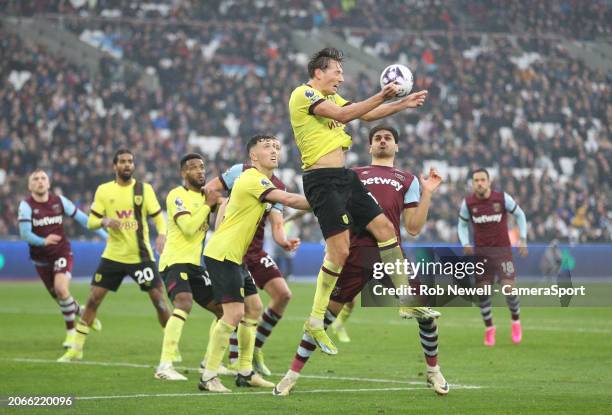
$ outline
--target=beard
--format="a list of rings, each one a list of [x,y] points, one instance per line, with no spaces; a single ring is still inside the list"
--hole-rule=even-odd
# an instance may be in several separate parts
[[[206,181],[205,179],[201,180],[197,178],[193,178],[188,176],[187,179],[189,185],[195,188],[200,188],[205,185]]]
[[[132,177],[133,172],[129,171],[131,172],[121,172],[119,173],[119,177],[124,181],[129,181]]]

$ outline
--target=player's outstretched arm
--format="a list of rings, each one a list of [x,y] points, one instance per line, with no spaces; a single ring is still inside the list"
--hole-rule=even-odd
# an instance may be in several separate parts
[[[404,222],[406,230],[410,235],[415,236],[420,233],[427,220],[428,212],[430,207],[432,194],[438,189],[443,180],[436,168],[431,168],[427,179],[426,180],[422,174],[419,177],[419,186],[422,190],[417,207],[409,207],[404,209]]]
[[[309,204],[304,196],[293,193],[286,192],[278,189],[274,189],[265,194],[265,200],[272,203],[279,203],[283,205],[291,207],[295,209],[304,210],[308,210],[311,208]]]
[[[394,102],[383,104],[360,117],[361,120],[370,122],[384,118],[409,108],[416,108],[423,105],[428,94],[428,90],[424,90],[411,94],[400,100]]]
[[[88,218],[86,214],[75,206],[73,202],[69,199],[63,196],[60,196],[64,210],[65,214],[71,217],[84,228],[88,230]],[[94,232],[104,240],[108,239],[108,233],[103,229],[98,229]]]
[[[385,100],[395,97],[397,93],[398,86],[394,84],[388,84],[378,93],[363,101],[352,103],[350,105],[340,106],[328,100],[323,100],[311,110],[315,115],[333,119],[344,124],[356,119],[360,118],[369,112],[383,104]]]
[[[277,210],[273,208],[270,213],[269,218],[271,225],[272,234],[273,238],[277,244],[285,250],[289,252],[295,251],[299,247],[300,243],[300,238],[287,238],[284,228],[284,223],[282,213]]]

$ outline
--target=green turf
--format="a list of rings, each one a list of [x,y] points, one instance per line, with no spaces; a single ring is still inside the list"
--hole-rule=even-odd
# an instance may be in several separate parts
[[[424,366],[415,323],[395,318],[395,310],[357,308],[350,321],[349,330],[354,342],[339,345],[340,354],[331,358],[317,351],[302,373],[323,378],[301,378],[293,396],[278,398],[258,390],[239,390],[240,395],[224,396],[199,393],[196,387],[198,375],[194,370],[186,370],[189,382],[166,382],[153,379],[153,367],[159,358],[162,333],[146,296],[140,293],[134,284],[124,285],[118,294],[108,296],[98,313],[104,325],[104,332],[91,334],[85,349],[85,361],[151,365],[147,368],[53,363],[62,354],[63,322],[58,309],[39,283],[2,283],[0,287],[0,322],[2,343],[0,395],[69,395],[83,398],[121,395],[188,394],[193,395],[167,397],[153,396],[106,399],[77,400],[70,413],[166,413],[170,414],[201,413],[282,414],[287,413],[464,414],[577,414],[612,413],[612,308],[523,308],[524,343],[516,347],[510,343],[508,311],[500,307],[494,310],[498,331],[498,346],[486,349],[482,344],[483,326],[476,308],[445,308],[440,323],[440,364],[450,384],[482,387],[478,389],[453,388],[447,397],[439,397],[425,387],[423,372]],[[314,290],[312,285],[292,284],[294,298],[284,319],[280,322],[265,348],[268,366],[275,371],[274,382],[287,369],[294,354]],[[181,346],[184,367],[195,368],[203,355],[211,316],[198,308],[186,323]],[[85,301],[88,285],[73,283],[72,292],[81,302]],[[28,409],[26,413],[58,413],[57,409]],[[222,378],[226,386],[233,387],[232,378]],[[2,410],[8,413],[23,413],[24,409]],[[337,392],[319,393],[313,391],[327,389]],[[17,359],[40,359],[36,363]],[[383,379],[378,383],[367,379]]]

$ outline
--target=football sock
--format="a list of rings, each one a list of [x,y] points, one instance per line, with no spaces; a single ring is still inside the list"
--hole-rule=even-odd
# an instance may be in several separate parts
[[[67,330],[73,330],[75,326],[75,318],[78,308],[77,304],[73,297],[69,295],[69,297],[63,300],[57,300],[64,319]]]
[[[438,344],[438,336],[437,325],[435,319],[432,318],[428,319],[418,319],[420,342],[424,353],[426,362],[428,367],[433,367],[437,366]]]
[[[248,376],[252,371],[252,364],[255,341],[255,335],[257,324],[257,320],[247,318],[243,318],[239,324],[237,331],[239,355],[238,362],[238,372],[242,375]]]
[[[86,340],[88,333],[89,335],[90,328],[85,324],[81,321],[79,321],[76,326],[76,334],[73,347],[78,350],[82,350]]]
[[[211,340],[209,343],[209,349],[207,352],[207,360],[205,370],[202,379],[207,380],[217,375],[218,370],[228,345],[229,338],[231,334],[237,328],[220,319],[215,326]]]
[[[304,332],[291,366],[291,370],[299,373],[303,368],[306,363],[316,348],[317,347],[314,339],[308,334]],[[326,328],[336,320],[336,316],[328,310],[327,310],[325,314],[324,323],[324,327]]]
[[[233,332],[230,336],[229,341],[229,353],[228,358],[230,363],[233,363],[238,360],[239,356],[239,345],[237,332]]]
[[[385,264],[393,264],[393,267],[389,267],[394,271],[388,274],[396,288],[403,286],[408,286],[409,282],[409,275],[400,271],[402,271],[403,266],[398,269],[397,265],[398,263],[403,265],[404,261],[404,256],[398,241],[395,237],[387,241],[377,243],[380,253],[381,261]],[[400,305],[410,305],[410,301],[411,297],[407,295],[400,295]]]
[[[278,322],[282,317],[282,316],[273,311],[271,308],[267,307],[264,311],[258,323],[257,328],[255,344],[255,348],[261,348],[264,344],[267,339]]]
[[[205,355],[203,360],[206,362],[208,354],[208,350],[209,351],[211,347],[211,343],[213,335],[214,330],[219,319],[215,318],[214,318],[211,323],[208,334],[208,341],[206,350]]]
[[[160,359],[160,363],[172,362],[178,348],[178,344],[182,333],[183,327],[188,316],[188,313],[175,307],[164,329],[164,333],[161,357]]]
[[[329,302],[330,297],[342,270],[342,266],[338,266],[325,259],[318,275],[316,289],[310,319],[311,324],[319,324],[324,318]]]
[[[345,303],[343,307],[338,315],[337,320],[337,324],[345,324],[351,315],[354,307],[354,303]]]
[[[483,296],[479,296],[480,304],[480,309],[483,320],[486,327],[490,327],[493,326],[492,309],[491,297],[485,295]]]
[[[518,321],[520,316],[520,302],[518,296],[514,295],[507,295],[505,296],[506,302],[511,313],[511,317],[513,321]]]

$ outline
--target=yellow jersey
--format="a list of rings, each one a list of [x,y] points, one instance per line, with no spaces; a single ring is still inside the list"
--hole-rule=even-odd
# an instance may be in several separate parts
[[[339,106],[344,106],[351,103],[339,95],[335,94],[325,96],[319,91],[304,83],[292,91],[289,101],[289,109],[290,119],[296,143],[301,154],[303,169],[307,169],[317,162],[320,158],[338,148],[348,149],[352,143],[351,137],[344,131],[345,125],[335,120],[315,115],[313,111],[314,107],[325,100],[329,100]]]
[[[120,220],[120,229],[107,229],[109,236],[102,257],[119,263],[133,264],[148,261],[155,261],[149,239],[149,229],[147,221],[147,217],[153,217],[159,234],[166,234],[166,228],[161,209],[155,194],[150,184],[143,183],[142,196],[134,195],[134,186],[137,181],[133,179],[128,186],[121,186],[115,181],[111,181],[98,186],[90,212],[88,226],[91,230],[100,227],[102,219],[104,217]]]
[[[190,190],[183,186],[178,186],[170,191],[166,199],[166,203],[168,219],[168,230],[166,243],[163,251],[160,257],[159,266],[160,272],[174,264],[192,264],[197,266],[201,265],[203,245],[208,227],[208,219],[210,212],[210,207],[205,204],[205,196],[200,192]],[[183,215],[191,215],[192,218],[198,217],[197,229],[192,233],[186,234],[176,222]]]
[[[243,263],[243,258],[253,238],[259,223],[263,216],[267,206],[265,198],[268,193],[276,188],[270,179],[255,168],[251,168],[244,171],[234,183],[229,201],[226,207],[224,218],[216,231],[206,245],[203,255],[220,261],[229,260],[239,265]]]

